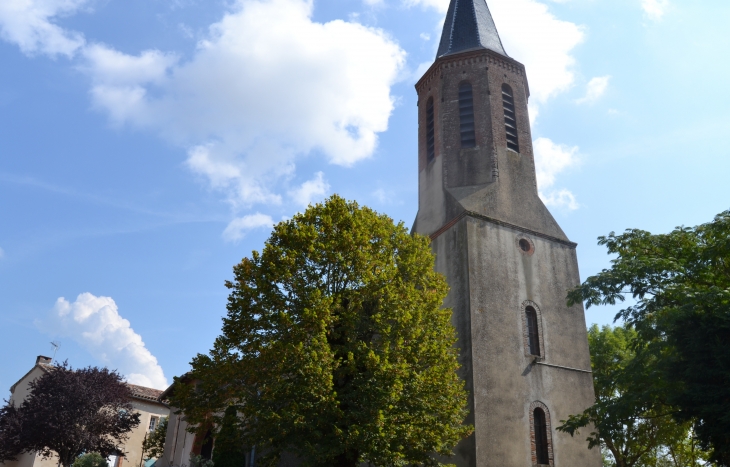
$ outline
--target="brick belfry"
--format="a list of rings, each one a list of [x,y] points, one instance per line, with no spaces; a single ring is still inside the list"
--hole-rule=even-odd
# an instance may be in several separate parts
[[[458,466],[493,467],[523,467],[541,465],[572,467],[600,467],[602,458],[598,449],[588,450],[584,433],[573,438],[554,429],[570,415],[580,413],[595,402],[583,305],[566,306],[566,291],[580,283],[576,250],[538,196],[528,108],[529,89],[524,66],[506,54],[485,0],[451,0],[435,62],[417,84],[419,131],[419,208],[413,230],[431,237],[438,271],[445,275],[451,288],[445,304],[453,309],[452,321],[458,331],[462,377],[469,393],[469,420],[476,432],[457,446],[454,461]]]

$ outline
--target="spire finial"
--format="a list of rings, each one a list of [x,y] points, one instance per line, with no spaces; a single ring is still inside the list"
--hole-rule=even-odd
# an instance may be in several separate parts
[[[451,0],[447,14],[438,51],[437,58],[447,55],[473,49],[485,48],[501,54],[507,56],[500,39],[494,22],[485,0]]]

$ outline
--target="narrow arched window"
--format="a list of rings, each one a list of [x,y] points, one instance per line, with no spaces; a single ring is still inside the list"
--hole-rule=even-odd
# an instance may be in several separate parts
[[[527,306],[525,309],[525,314],[527,329],[529,351],[531,355],[541,356],[540,349],[539,333],[537,311],[531,306]]]
[[[459,87],[459,106],[460,124],[461,146],[463,148],[470,148],[475,147],[476,143],[475,138],[475,127],[472,85],[469,83],[462,83]]]
[[[548,445],[547,424],[545,412],[540,407],[534,409],[533,415],[534,423],[534,436],[536,461],[538,465],[550,465]]]
[[[519,152],[517,125],[515,113],[514,96],[511,87],[506,84],[502,84],[502,93],[505,125],[507,145],[508,148],[514,150],[515,152]]]
[[[426,140],[427,158],[427,162],[431,162],[435,156],[435,149],[434,112],[434,102],[432,97],[429,98],[427,103],[426,118]]]

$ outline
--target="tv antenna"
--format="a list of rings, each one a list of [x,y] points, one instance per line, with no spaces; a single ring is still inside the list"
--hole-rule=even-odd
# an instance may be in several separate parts
[[[61,343],[57,341],[52,341],[51,344],[53,347],[53,357],[51,361],[51,365],[55,360],[56,354],[58,350],[61,346]]]

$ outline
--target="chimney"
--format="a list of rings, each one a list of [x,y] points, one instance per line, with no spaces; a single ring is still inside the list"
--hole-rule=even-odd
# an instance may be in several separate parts
[[[36,365],[41,364],[51,364],[52,360],[52,358],[44,356],[38,356],[36,360]]]

